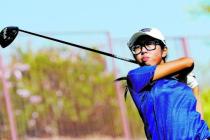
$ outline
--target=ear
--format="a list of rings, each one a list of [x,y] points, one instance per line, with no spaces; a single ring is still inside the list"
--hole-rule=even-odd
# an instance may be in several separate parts
[[[168,52],[168,48],[165,46],[162,50],[162,58],[165,58],[166,57]]]

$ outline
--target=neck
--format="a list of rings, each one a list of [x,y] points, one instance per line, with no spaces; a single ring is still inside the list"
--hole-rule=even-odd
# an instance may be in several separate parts
[[[166,62],[162,59],[160,63],[161,64],[165,63]]]

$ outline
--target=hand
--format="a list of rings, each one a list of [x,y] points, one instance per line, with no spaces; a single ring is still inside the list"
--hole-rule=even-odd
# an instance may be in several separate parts
[[[190,73],[186,75],[180,74],[175,75],[175,79],[176,78],[181,82],[185,83],[190,87],[193,89],[194,88],[197,86],[198,86],[198,82],[197,81],[194,73],[192,72],[190,72]]]
[[[198,84],[195,74],[192,72],[188,74],[186,80],[186,84],[193,89],[194,88],[197,86],[198,86]]]

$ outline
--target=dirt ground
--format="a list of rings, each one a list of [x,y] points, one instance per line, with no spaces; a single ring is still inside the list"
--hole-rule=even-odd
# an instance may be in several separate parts
[[[26,138],[26,140],[126,140],[123,138],[116,138],[101,136],[93,136],[89,137],[85,137],[77,138],[63,137],[54,137],[52,138],[53,137],[49,138]]]
[[[127,139],[123,138],[118,137],[120,138],[116,138],[105,136],[92,136],[88,137],[78,138],[62,137],[58,137],[44,138],[26,138],[26,140],[125,140]],[[136,138],[138,139],[134,139],[137,140],[147,140],[143,138]],[[134,140],[133,138],[132,140]]]

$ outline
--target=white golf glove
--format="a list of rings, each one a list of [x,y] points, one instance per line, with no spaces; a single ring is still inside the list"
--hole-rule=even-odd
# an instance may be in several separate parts
[[[191,72],[187,75],[186,79],[186,83],[189,87],[194,88],[197,86],[198,86],[198,84],[195,74],[192,72]]]
[[[191,71],[188,75],[184,77],[182,76],[175,77],[181,82],[186,83],[189,87],[194,88],[199,85],[198,84],[198,83],[196,79],[195,74]]]

